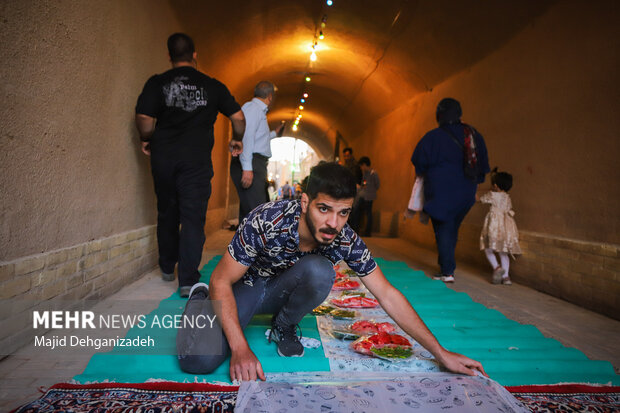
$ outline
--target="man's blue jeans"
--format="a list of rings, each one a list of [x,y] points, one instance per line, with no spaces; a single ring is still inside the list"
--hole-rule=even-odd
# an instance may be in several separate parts
[[[458,236],[458,231],[461,224],[468,212],[470,208],[466,208],[451,219],[441,221],[431,217],[431,219],[435,235],[438,253],[438,265],[439,263],[441,273],[445,275],[453,275],[456,267],[455,256],[455,252]]]
[[[254,315],[263,313],[276,314],[278,323],[284,325],[294,325],[299,323],[303,317],[323,302],[331,290],[335,277],[335,272],[332,264],[327,258],[317,255],[305,255],[294,265],[277,276],[270,278],[259,277],[251,286],[244,283],[242,278],[233,285],[233,293],[235,297],[240,325],[244,329]],[[198,374],[206,374],[212,372],[223,363],[230,353],[229,344],[221,329],[201,328],[180,328],[177,333],[177,345],[178,357],[181,369],[189,373]],[[201,315],[212,320],[214,316],[213,303],[210,299],[193,299],[189,298],[183,315],[190,319]]]

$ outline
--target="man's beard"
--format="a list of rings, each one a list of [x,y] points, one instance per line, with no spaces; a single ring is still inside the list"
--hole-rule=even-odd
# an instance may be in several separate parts
[[[312,236],[315,240],[317,242],[321,245],[329,245],[335,240],[335,236],[332,240],[324,241],[316,237],[317,232],[316,227],[310,217],[310,214],[306,214],[305,220],[308,228]],[[339,232],[334,228],[322,228],[317,231],[328,234],[336,234]]]

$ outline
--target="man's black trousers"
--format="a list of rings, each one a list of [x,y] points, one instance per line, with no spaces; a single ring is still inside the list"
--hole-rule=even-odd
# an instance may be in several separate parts
[[[270,158],[255,153],[252,160],[253,176],[252,185],[248,188],[243,188],[241,184],[242,172],[242,168],[241,163],[238,157],[233,157],[231,161],[230,170],[231,179],[235,185],[240,200],[239,211],[239,222],[256,207],[267,202],[269,198],[267,190],[267,166]]]
[[[204,229],[207,207],[211,192],[211,180],[213,173],[211,164],[202,161],[172,160],[156,156],[151,156],[151,166],[157,200],[157,234],[159,254],[159,266],[164,273],[173,273],[178,261],[178,270],[179,286],[190,286],[198,282],[200,275],[198,269],[200,264],[205,237]]]

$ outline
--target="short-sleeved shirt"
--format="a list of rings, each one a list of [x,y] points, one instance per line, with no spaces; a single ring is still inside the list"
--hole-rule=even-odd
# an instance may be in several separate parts
[[[208,76],[189,66],[181,66],[151,77],[146,83],[136,105],[136,113],[147,115],[157,119],[156,127],[150,141],[152,156],[164,156],[169,159],[190,160],[200,160],[211,163],[211,152],[214,142],[213,127],[219,111],[228,117],[241,109],[224,84]]]
[[[362,277],[374,271],[377,265],[363,240],[346,224],[330,245],[321,245],[312,251],[306,252],[299,251],[299,234],[298,230],[301,213],[301,205],[299,200],[281,200],[263,204],[255,209],[243,220],[228,247],[228,251],[233,258],[242,265],[250,267],[242,279],[244,283],[251,285],[260,277],[274,277],[292,266],[302,257],[309,254],[314,254],[324,256],[334,264],[344,260],[348,266]]]

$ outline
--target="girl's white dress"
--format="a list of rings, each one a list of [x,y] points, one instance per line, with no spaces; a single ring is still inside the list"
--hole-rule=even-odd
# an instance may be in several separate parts
[[[480,249],[483,250],[489,248],[497,252],[509,253],[514,255],[522,253],[518,240],[518,232],[514,217],[510,196],[504,192],[488,192],[481,197],[479,201],[492,205],[485,218],[480,238]]]

